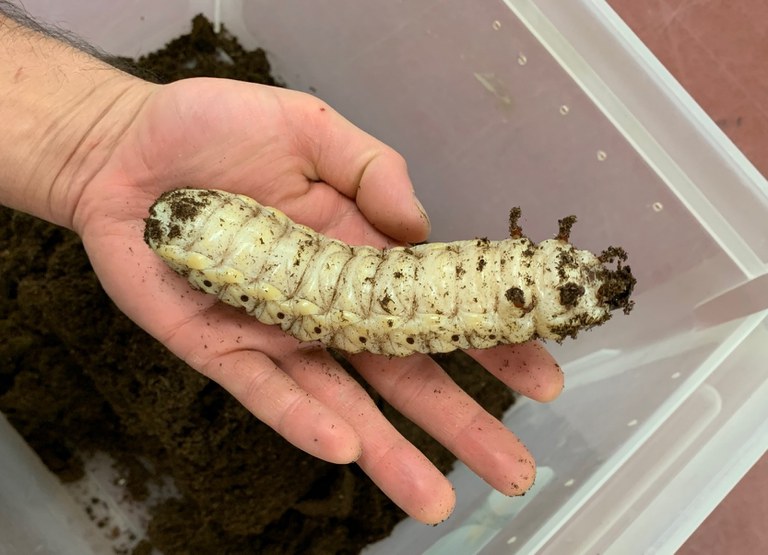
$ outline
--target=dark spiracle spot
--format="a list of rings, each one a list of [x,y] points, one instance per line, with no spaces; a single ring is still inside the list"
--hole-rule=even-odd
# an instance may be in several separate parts
[[[241,301],[244,302],[244,303],[249,301],[249,297],[246,295],[241,295],[240,298]]]
[[[496,340],[496,336],[495,334],[491,334],[487,337],[489,337],[489,340]]]
[[[362,344],[365,344],[367,342],[367,338],[360,335],[359,340]]]
[[[407,343],[411,345],[412,345],[416,342],[415,341],[413,337],[408,337],[406,340]]]
[[[517,287],[513,287],[505,290],[505,298],[511,303],[518,308],[522,308],[525,304],[525,296],[523,290]]]
[[[278,312],[276,315],[278,319],[282,319],[281,320],[285,318],[285,314],[281,312]]]
[[[459,335],[455,334],[451,336],[451,340],[454,342],[455,342],[459,341],[460,337]]]
[[[565,307],[572,307],[576,305],[585,292],[585,288],[582,286],[572,282],[568,282],[559,288],[560,296],[560,304]]]
[[[319,326],[314,328],[314,332],[317,334],[320,334],[322,330],[321,329]]]
[[[204,279],[203,284],[206,288],[208,288],[212,287],[212,282],[209,280],[205,280]]]

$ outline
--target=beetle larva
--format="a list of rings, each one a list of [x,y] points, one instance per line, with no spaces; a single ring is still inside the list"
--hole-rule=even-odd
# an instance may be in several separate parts
[[[538,338],[559,340],[606,322],[615,308],[629,312],[633,304],[629,298],[635,283],[622,248],[610,248],[598,256],[570,245],[569,234],[575,218],[561,219],[558,237],[535,244],[523,235],[517,223],[519,209],[513,210],[510,219],[511,238],[499,241],[481,239],[380,250],[369,246],[350,246],[293,222],[277,209],[263,206],[245,196],[215,190],[181,189],[163,194],[150,208],[145,230],[145,241],[171,268],[188,279],[193,287],[218,296],[221,301],[242,308],[265,324],[275,324],[301,341],[316,341],[352,353],[363,351],[395,356],[453,351],[458,348],[486,348]]]

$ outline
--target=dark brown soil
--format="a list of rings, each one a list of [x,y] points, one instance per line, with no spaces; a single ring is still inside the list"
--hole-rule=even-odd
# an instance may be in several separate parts
[[[276,86],[283,85],[272,76],[270,65],[263,49],[245,50],[237,40],[223,26],[219,34],[215,33],[210,22],[201,14],[193,18],[191,32],[170,41],[164,48],[149,54],[135,61],[123,58],[113,61],[124,69],[141,77],[163,83],[194,77],[213,77],[234,79]]]
[[[151,544],[168,555],[183,554],[357,553],[367,544],[386,536],[404,515],[356,467],[327,464],[298,451],[247,412],[222,389],[175,358],[116,309],[101,288],[76,235],[26,215],[0,207],[0,408],[53,471],[66,481],[77,480],[83,473],[82,459],[95,450],[107,451],[117,460],[131,496],[140,502],[157,475],[171,475],[183,497],[156,505],[150,527]],[[173,41],[169,48],[140,60],[139,65],[163,81],[194,75],[214,75],[274,84],[263,51],[246,52],[225,32],[217,38],[206,21],[196,17],[192,34]],[[511,392],[460,354],[442,360],[455,380],[497,416],[512,403]],[[452,467],[453,456],[379,399],[379,405],[401,431],[426,453],[444,471]],[[150,543],[142,543],[135,553],[149,553]],[[232,64],[217,49],[225,51]]]

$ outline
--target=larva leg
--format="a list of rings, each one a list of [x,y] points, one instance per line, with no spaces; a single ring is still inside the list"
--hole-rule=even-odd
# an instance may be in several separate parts
[[[417,352],[446,352],[459,348],[488,348],[500,344],[524,342],[534,338],[561,340],[607,321],[614,309],[631,310],[630,296],[635,282],[622,249],[610,248],[598,256],[575,248],[568,242],[575,217],[561,219],[558,236],[537,245],[524,236],[519,224],[520,209],[510,211],[510,238],[499,242],[482,239],[377,250],[371,247],[351,247],[294,223],[278,210],[262,206],[247,197],[219,191],[184,189],[163,194],[150,209],[144,239],[175,271],[187,277],[194,287],[218,296],[223,302],[240,307],[264,323],[278,325],[302,341],[318,340],[327,345],[353,353],[363,351],[402,357]]]

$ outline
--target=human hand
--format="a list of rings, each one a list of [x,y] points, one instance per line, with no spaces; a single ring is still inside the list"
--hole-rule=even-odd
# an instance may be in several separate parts
[[[114,122],[123,128],[104,163],[83,185],[72,214],[72,227],[81,235],[97,275],[114,301],[130,317],[191,366],[219,383],[258,417],[293,444],[311,454],[334,463],[356,462],[390,498],[415,519],[431,524],[444,520],[454,507],[454,493],[448,480],[384,418],[364,389],[340,367],[325,350],[303,344],[203,294],[191,291],[186,281],[169,270],[144,244],[142,237],[147,208],[161,192],[180,187],[218,188],[241,193],[284,211],[292,219],[351,244],[392,245],[394,241],[413,242],[425,240],[430,226],[412,191],[404,161],[394,151],[351,125],[319,99],[297,92],[224,80],[194,79],[159,87],[142,83],[145,97],[140,109],[121,114],[131,120]],[[398,359],[362,354],[348,357],[360,374],[391,404],[433,436],[496,489],[510,495],[523,493],[533,482],[535,467],[532,457],[516,437],[458,387],[428,356],[419,355]],[[508,386],[540,402],[554,399],[562,388],[562,373],[540,344],[531,343],[468,353]]]

